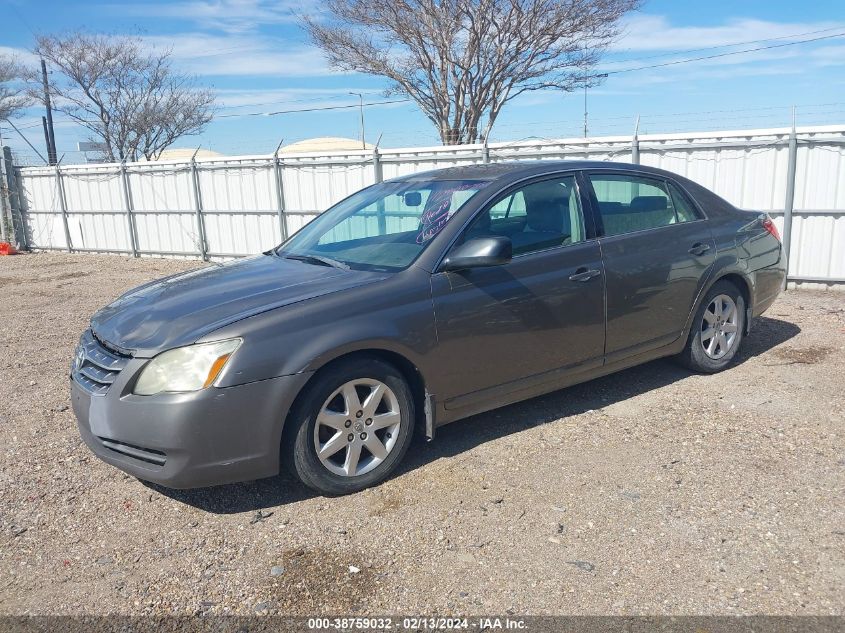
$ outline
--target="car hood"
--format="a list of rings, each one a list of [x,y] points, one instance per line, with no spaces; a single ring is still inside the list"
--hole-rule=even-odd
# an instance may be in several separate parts
[[[254,315],[308,299],[373,282],[386,277],[385,273],[337,269],[268,255],[261,255],[218,266],[208,267],[172,276],[137,287],[97,312],[91,319],[91,327],[98,338],[118,349],[139,357],[148,357],[167,349],[193,343],[203,336],[221,327]]]

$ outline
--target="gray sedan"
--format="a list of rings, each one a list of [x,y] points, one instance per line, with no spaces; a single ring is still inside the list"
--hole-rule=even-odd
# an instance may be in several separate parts
[[[72,403],[84,441],[103,460],[142,479],[181,489],[273,476],[286,466],[306,485],[327,496],[354,492],[382,481],[398,466],[416,433],[433,439],[437,426],[658,358],[672,355],[694,371],[715,373],[731,364],[753,320],[775,301],[785,278],[783,252],[776,228],[768,215],[739,209],[694,182],[661,170],[626,164],[582,162],[534,162],[459,167],[404,177],[371,186],[336,204],[277,248],[257,256],[156,281],[130,291],[95,314],[76,351],[71,372]]]

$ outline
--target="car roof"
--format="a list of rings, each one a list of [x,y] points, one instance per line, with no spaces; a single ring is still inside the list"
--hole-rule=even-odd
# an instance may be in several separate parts
[[[546,161],[513,161],[484,164],[470,164],[416,173],[395,178],[391,180],[411,182],[439,180],[480,180],[484,181],[503,180],[517,180],[528,177],[564,170],[603,169],[614,169],[666,176],[678,177],[663,170],[636,164],[602,161],[566,160],[548,160]]]

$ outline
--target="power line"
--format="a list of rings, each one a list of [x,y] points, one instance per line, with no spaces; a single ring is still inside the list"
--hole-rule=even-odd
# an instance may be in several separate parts
[[[34,39],[37,39],[37,35],[28,21],[24,17],[13,3],[9,3],[9,7],[23,25],[27,28]]]
[[[286,114],[345,109],[360,108],[361,104],[350,104],[346,105],[328,106],[308,108],[283,110],[267,112],[238,113],[217,115],[214,119],[226,118],[249,117],[272,116]],[[368,107],[411,102],[412,100],[408,98],[391,100],[371,102],[364,102],[363,106]],[[81,119],[68,119],[66,120],[75,123],[97,123],[100,121],[95,120]]]
[[[218,56],[241,50],[248,50],[254,53],[258,53],[262,50],[256,47],[256,44],[252,43],[253,44],[247,44],[221,49],[209,49],[209,51],[202,53],[190,55],[181,55],[180,57],[187,59],[199,59]]]
[[[306,99],[291,99],[277,100],[265,102],[253,103],[247,103],[239,105],[226,105],[224,100],[220,108],[229,109],[233,109],[251,107],[257,107],[271,105],[281,105],[299,103],[311,103],[346,97],[348,94],[348,92],[332,92],[323,94],[317,97],[310,97]]]
[[[666,62],[632,68],[608,71],[599,75],[591,75],[584,78],[592,78],[601,76],[612,75],[677,65],[747,53],[773,49],[831,39],[845,36],[845,31],[834,34],[794,41],[751,48],[738,51],[730,51],[716,54]],[[282,110],[270,112],[240,113],[218,115],[218,118],[227,118],[265,116],[272,116],[286,114],[336,110],[356,108],[361,105],[339,105],[308,108]],[[694,49],[685,52],[692,52],[696,50],[710,50],[724,47],[764,41],[774,41],[796,37],[803,34],[796,34],[761,40],[754,40],[746,42],[702,49]],[[411,102],[410,98],[395,100],[365,103],[364,106],[384,105]],[[828,32],[833,28],[807,32],[806,34]]]
[[[686,59],[669,61],[658,64],[649,65],[617,70],[609,70],[602,75],[613,75],[682,64],[706,60],[759,51],[780,48],[824,40],[836,38],[845,36],[845,31],[840,33],[778,44],[716,54]],[[598,77],[598,75],[587,75],[586,79]]]
[[[362,104],[341,105],[296,109],[283,110],[268,112],[240,113],[220,115],[216,118],[254,117],[257,116],[274,116],[284,114],[299,113],[345,109],[358,108],[362,105],[366,107],[411,102],[410,98],[392,100],[375,102],[366,102]]]
[[[729,43],[694,49],[680,50],[642,57],[638,57],[621,60],[613,63],[624,63],[636,61],[644,61],[652,59],[677,55],[688,54],[737,46],[741,46],[765,42],[783,40],[829,32],[835,30],[845,29],[845,24],[833,27],[823,29],[768,38]]]
[[[782,43],[737,50],[702,56],[616,70],[609,70],[601,75],[613,75],[665,67],[767,50],[837,38],[845,36],[845,30],[833,34]],[[228,118],[266,116],[359,108],[361,104],[340,105],[278,110],[278,111],[219,114],[216,118]],[[684,51],[678,51],[639,59],[644,60],[672,55],[676,55],[743,45],[761,42],[770,42],[819,33],[826,33],[841,27],[832,27],[819,30],[758,40],[753,40]],[[329,99],[337,95],[329,94],[322,97],[308,99],[270,102],[237,106],[222,106],[227,109],[289,103],[303,103],[319,101],[323,98]],[[401,103],[411,103],[411,98],[383,101],[375,101],[362,104],[366,106],[387,105]],[[634,58],[617,62],[624,63],[638,60]],[[16,11],[20,20],[26,24],[20,13]],[[23,129],[38,127],[37,123]],[[590,78],[598,75],[589,75],[585,78]],[[672,115],[653,115],[656,117]]]
[[[780,105],[739,108],[690,111],[678,111],[650,114],[640,114],[642,121],[654,119],[667,118],[676,119],[680,116],[699,116],[696,120],[731,120],[739,118],[750,118],[758,116],[764,112],[771,112],[762,116],[779,116],[779,111],[790,111],[793,107],[808,114],[815,116],[829,112],[805,112],[810,109],[827,108],[837,106],[845,106],[845,102],[832,102],[826,103]],[[531,126],[536,124],[541,125],[552,125],[562,123],[571,123],[571,118],[563,119],[536,120],[521,122],[505,122],[496,124],[497,129],[505,127],[511,128]],[[612,116],[594,117],[593,121],[603,122],[612,121],[625,121],[626,126],[631,120],[631,114],[622,116]],[[729,115],[739,113],[747,113],[742,117],[733,116],[711,117],[705,119],[700,119],[701,115]],[[844,110],[835,110],[830,112],[839,112]]]
[[[24,130],[42,126],[43,125],[39,122],[38,123],[34,123],[27,125],[23,125],[17,127],[21,130]],[[4,128],[4,126],[0,126],[0,129],[11,129],[9,128]]]
[[[48,162],[32,144],[14,124],[11,120],[7,119],[6,120],[18,134],[41,159],[44,160],[45,164],[49,164]]]

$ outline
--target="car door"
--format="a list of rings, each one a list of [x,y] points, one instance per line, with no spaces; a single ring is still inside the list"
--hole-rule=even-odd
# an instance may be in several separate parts
[[[705,217],[675,184],[663,178],[632,172],[595,171],[587,172],[591,202],[598,211],[601,235],[599,241],[602,251],[607,286],[607,323],[606,362],[611,363],[618,359],[656,348],[676,340],[681,334],[694,302],[711,271],[716,252],[714,240]]]
[[[519,388],[519,380],[563,367],[575,370],[601,365],[604,345],[604,282],[601,255],[592,220],[585,217],[576,176],[570,173],[515,186],[493,200],[479,212],[453,247],[467,240],[486,235],[507,235],[512,241],[515,254],[510,264],[455,272],[436,272],[431,279],[441,367],[446,393],[438,394],[447,409],[471,404],[475,398],[485,399],[482,390],[498,386],[500,395]]]

